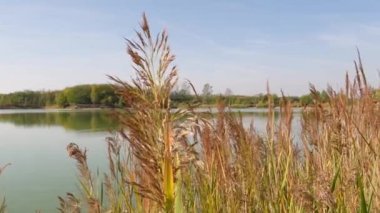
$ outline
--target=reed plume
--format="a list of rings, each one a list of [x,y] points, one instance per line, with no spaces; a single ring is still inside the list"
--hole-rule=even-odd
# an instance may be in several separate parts
[[[217,113],[197,113],[192,106],[182,109],[171,109],[170,95],[178,79],[176,66],[172,65],[175,58],[168,45],[168,37],[165,30],[153,38],[147,19],[144,14],[136,40],[127,40],[127,51],[131,59],[136,76],[130,81],[124,81],[112,76],[115,88],[124,101],[127,107],[118,114],[122,129],[111,137],[107,138],[109,170],[99,187],[88,167],[86,151],[73,144],[68,145],[68,154],[77,161],[82,189],[89,211],[94,212],[349,212],[358,211],[363,212],[380,211],[380,163],[379,159],[380,141],[380,108],[373,96],[374,91],[368,84],[360,55],[354,64],[356,75],[351,81],[347,73],[345,79],[345,88],[337,91],[327,87],[327,103],[321,101],[321,93],[311,84],[310,91],[313,100],[312,104],[301,113],[301,138],[296,140],[292,128],[294,116],[291,103],[283,93],[279,110],[274,108],[272,95],[268,85],[267,93],[268,107],[266,132],[257,132],[252,121],[248,128],[241,113],[233,113],[221,99],[217,107]],[[71,194],[67,194],[66,198],[60,198],[60,211],[79,212],[80,201]]]
[[[184,110],[171,111],[170,95],[177,81],[177,67],[171,64],[175,58],[171,52],[168,43],[168,36],[165,30],[153,38],[145,14],[140,25],[141,30],[136,32],[138,40],[127,40],[127,51],[133,62],[133,67],[136,72],[136,78],[129,82],[125,82],[111,76],[119,95],[123,97],[128,107],[125,111],[129,116],[119,116],[124,128],[121,134],[128,144],[133,155],[132,159],[134,167],[134,179],[126,180],[136,187],[138,193],[143,197],[144,208],[156,210],[163,209],[168,212],[173,212],[175,206],[180,206],[180,191],[175,190],[180,187],[179,171],[191,158],[188,151],[189,145],[185,137],[189,132],[189,127],[186,122],[191,116],[191,111]]]

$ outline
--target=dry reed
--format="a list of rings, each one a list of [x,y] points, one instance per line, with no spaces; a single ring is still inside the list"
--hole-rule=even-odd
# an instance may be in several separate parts
[[[298,144],[294,141],[291,126],[293,118],[291,103],[283,96],[279,113],[279,120],[275,119],[271,96],[268,88],[268,98],[269,102],[267,130],[264,136],[257,133],[253,124],[248,128],[244,126],[242,116],[231,113],[222,101],[218,106],[218,111],[211,119],[195,112],[191,106],[185,109],[171,110],[169,96],[177,80],[177,68],[171,65],[174,59],[169,47],[167,34],[165,30],[153,39],[146,17],[144,16],[141,25],[141,31],[137,32],[137,41],[127,40],[129,53],[137,76],[130,82],[125,82],[117,78],[111,77],[118,92],[129,107],[119,115],[123,128],[119,133],[107,139],[109,170],[100,186],[96,186],[86,161],[86,153],[74,144],[68,146],[69,155],[77,161],[80,177],[80,181],[88,208],[93,212],[351,212],[358,211],[363,212],[380,211],[380,162],[379,158],[380,142],[380,110],[372,95],[373,90],[367,83],[361,58],[355,63],[356,75],[352,82],[346,74],[346,87],[339,91],[328,88],[328,105],[322,104],[317,90],[312,85],[310,91],[314,99],[313,105],[302,113],[302,140]],[[60,211],[65,212],[79,212],[80,201],[69,193],[65,199],[60,198]]]

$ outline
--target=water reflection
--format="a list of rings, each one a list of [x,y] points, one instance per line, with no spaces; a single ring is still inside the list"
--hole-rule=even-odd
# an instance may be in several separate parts
[[[112,111],[102,110],[82,110],[78,111],[31,111],[27,112],[23,111],[16,111],[4,113],[0,113],[0,123],[10,123],[16,126],[25,127],[37,127],[60,126],[67,130],[80,131],[94,131],[92,132],[101,131],[113,130],[118,127],[118,123],[116,117]]]
[[[119,123],[114,111],[108,110],[0,110],[0,123],[10,123],[18,127],[40,127],[59,126],[71,131],[88,131],[93,132],[114,130],[119,127]],[[268,112],[267,109],[247,108],[245,109],[231,109],[229,111],[238,116],[242,116],[244,121],[244,125],[247,126],[254,120],[255,126],[258,130],[263,130],[267,121]],[[214,108],[210,109],[206,108],[197,109],[197,112],[204,114],[205,117],[213,118],[217,110]],[[294,109],[295,120],[298,120],[298,116],[300,114],[300,110]],[[274,110],[274,119],[279,120],[279,110]]]

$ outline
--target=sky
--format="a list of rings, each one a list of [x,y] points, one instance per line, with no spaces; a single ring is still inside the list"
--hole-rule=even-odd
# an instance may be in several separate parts
[[[310,82],[320,89],[324,89],[328,84],[335,88],[342,87],[345,73],[354,74],[353,60],[357,58],[356,47],[360,49],[369,82],[375,87],[379,86],[380,50],[380,1],[323,0],[319,1],[291,0],[286,1],[262,0],[258,1],[204,0],[181,1],[133,0],[129,1],[113,0],[102,1],[86,0],[0,0],[0,94],[23,90],[55,90],[78,84],[99,83],[111,83],[107,75],[116,76],[127,81],[134,76],[130,61],[127,55],[125,38],[131,39],[135,38],[134,30],[138,28],[143,12],[146,13],[153,31],[157,33],[164,28],[169,31],[169,41],[179,69],[180,82],[189,79],[200,92],[205,83],[212,84],[214,93],[223,93],[228,87],[236,94],[252,95],[265,92],[268,81],[272,91],[278,93],[282,90],[289,95],[307,94]]]

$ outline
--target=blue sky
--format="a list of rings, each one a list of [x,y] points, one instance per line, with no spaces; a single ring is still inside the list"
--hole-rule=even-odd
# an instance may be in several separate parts
[[[291,0],[287,1],[156,1],[118,1],[70,0],[60,1],[0,0],[0,93],[29,89],[35,90],[59,89],[76,84],[109,82],[105,74],[114,75],[128,81],[133,74],[129,59],[125,52],[125,38],[134,38],[133,30],[137,28],[143,12],[146,12],[153,30],[157,32],[164,27],[168,29],[172,48],[177,57],[176,64],[180,67],[180,79],[190,79],[200,92],[204,83],[210,83],[217,93],[223,93],[228,87],[236,94],[256,94],[264,91],[268,80],[272,90],[277,93],[283,88],[286,94],[299,95],[308,92],[308,84],[313,83],[319,88],[325,88],[328,83],[336,88],[343,84],[345,71],[353,72],[353,61],[356,57],[356,45],[360,48],[369,81],[376,87],[379,83],[378,70],[380,66],[380,1],[352,1],[348,0],[320,1]]]

